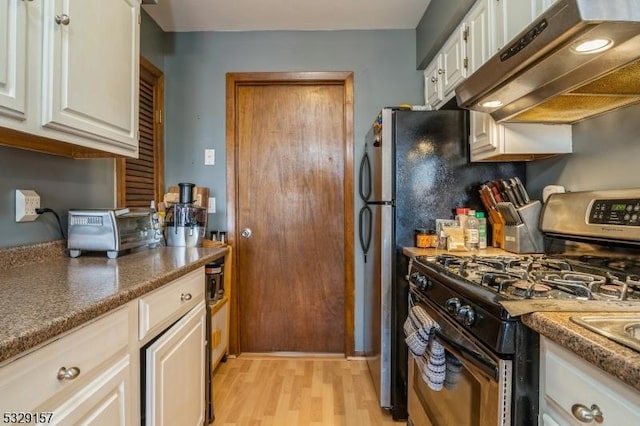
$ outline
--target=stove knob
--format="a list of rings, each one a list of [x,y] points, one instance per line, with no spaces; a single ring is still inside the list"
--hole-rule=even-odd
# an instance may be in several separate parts
[[[455,315],[458,311],[460,308],[461,304],[459,299],[457,298],[452,298],[447,300],[445,305],[448,312]]]
[[[423,275],[417,272],[414,272],[411,276],[411,281],[418,286],[421,290],[426,290],[430,287],[430,283],[428,279]]]
[[[472,326],[475,321],[475,311],[469,305],[465,305],[460,307],[456,313],[457,319],[462,322],[466,326]]]

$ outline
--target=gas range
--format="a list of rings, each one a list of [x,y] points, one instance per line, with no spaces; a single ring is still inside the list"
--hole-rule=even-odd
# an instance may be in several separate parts
[[[451,254],[442,254],[430,257],[422,256],[415,259],[418,263],[431,264],[435,268],[455,277],[461,281],[488,289],[498,296],[492,299],[507,300],[537,299],[574,300],[640,300],[640,262],[632,258],[583,255],[577,257],[520,255],[508,256],[459,256]]]

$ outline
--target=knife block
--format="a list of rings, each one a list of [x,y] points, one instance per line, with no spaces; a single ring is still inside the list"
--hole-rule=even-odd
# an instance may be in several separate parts
[[[496,248],[504,248],[504,228],[505,224],[504,220],[500,214],[495,210],[489,210],[489,221],[491,225],[492,231],[492,246]]]
[[[503,249],[510,252],[519,254],[524,253],[543,253],[544,249],[543,242],[543,237],[538,225],[542,205],[539,200],[534,200],[526,205],[516,209],[522,219],[522,223],[515,225],[506,225],[504,228],[504,244]]]

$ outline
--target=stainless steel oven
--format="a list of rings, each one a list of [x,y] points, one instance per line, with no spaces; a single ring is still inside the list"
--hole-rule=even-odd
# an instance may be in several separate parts
[[[430,325],[431,339],[423,338],[430,344],[437,340],[444,348],[444,353],[456,360],[460,368],[455,387],[433,388],[430,374],[438,370],[428,370],[424,381],[424,361],[421,357],[409,359],[411,371],[408,389],[409,419],[414,425],[451,425],[514,426],[538,424],[539,343],[537,334],[519,322],[519,315],[538,310],[567,311],[612,311],[639,306],[640,300],[640,189],[579,192],[551,195],[545,204],[540,221],[540,229],[545,235],[545,253],[534,255],[476,256],[458,256],[446,253],[435,256],[417,256],[409,265],[410,302],[423,309]]]

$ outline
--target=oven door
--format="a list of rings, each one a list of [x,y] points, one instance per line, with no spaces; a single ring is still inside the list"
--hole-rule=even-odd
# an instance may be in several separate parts
[[[409,355],[409,388],[408,392],[409,418],[414,426],[422,425],[445,426],[453,425],[460,426],[505,426],[511,424],[511,386],[512,378],[511,361],[501,359],[486,349],[473,342],[473,338],[464,331],[461,326],[442,315],[437,307],[421,297],[419,301],[413,293],[412,299],[426,310],[431,317],[439,324],[440,328],[436,335],[440,342],[450,354],[456,357],[463,366],[454,386],[445,387],[439,391],[431,390],[422,378],[420,369],[413,356]]]

